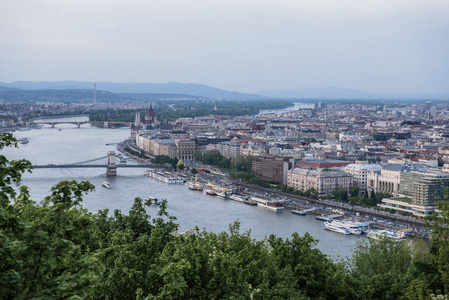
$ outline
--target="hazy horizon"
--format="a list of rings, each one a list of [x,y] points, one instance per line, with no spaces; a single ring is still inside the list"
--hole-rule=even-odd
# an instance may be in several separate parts
[[[178,82],[204,84],[225,90],[252,93],[269,90],[335,87],[359,90],[374,93],[448,93],[449,63],[447,56],[449,49],[449,2],[444,0],[431,1],[411,0],[386,1],[330,0],[304,1],[282,0],[277,2],[248,0],[241,2],[232,0],[219,3],[207,1],[128,1],[125,6],[119,1],[97,1],[93,2],[44,0],[6,0],[0,5],[0,81],[4,82],[23,81],[147,82],[154,83]]]

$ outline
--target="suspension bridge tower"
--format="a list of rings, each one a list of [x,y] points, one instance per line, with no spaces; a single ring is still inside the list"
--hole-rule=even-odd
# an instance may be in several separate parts
[[[117,168],[116,163],[115,152],[113,151],[109,151],[108,154],[108,162],[107,166],[106,175],[111,176],[116,176],[117,174]]]

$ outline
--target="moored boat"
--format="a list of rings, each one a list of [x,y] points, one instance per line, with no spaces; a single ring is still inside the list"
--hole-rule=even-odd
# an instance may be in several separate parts
[[[261,205],[268,209],[274,211],[279,211],[284,209],[283,204],[278,202],[266,202],[265,205]]]
[[[302,215],[306,215],[306,212],[302,210],[293,210],[291,211],[293,214]]]
[[[405,237],[405,234],[401,233],[400,234],[392,230],[386,229],[382,230],[374,230],[368,233],[367,236],[370,239],[375,240],[379,240],[385,238],[392,240],[398,241]]]
[[[195,180],[190,181],[188,185],[188,188],[191,190],[203,191],[204,187],[204,185],[199,181],[198,180],[196,176],[195,179]]]
[[[350,232],[352,234],[360,235],[362,232],[361,228],[359,226],[352,224],[348,222],[342,221],[334,220],[330,222],[336,226],[338,226],[344,228]]]
[[[366,233],[370,230],[370,226],[366,223],[360,222],[356,222],[352,220],[348,219],[344,219],[346,220],[342,220],[342,222],[356,226],[357,226],[361,229],[362,233]]]
[[[217,196],[223,197],[224,198],[228,198],[230,195],[231,194],[227,191],[223,190],[219,191],[216,192]]]
[[[153,170],[148,170],[143,174],[148,177],[164,182],[170,184],[184,183],[186,180],[181,177],[176,176],[169,172],[160,172]]]
[[[194,181],[190,181],[188,185],[188,188],[191,190],[203,191],[204,187],[200,182]]]
[[[232,194],[231,196],[230,194],[230,199],[238,202],[244,202],[248,200],[248,197],[245,197],[234,194]]]
[[[211,189],[206,189],[206,194],[214,196],[218,195],[217,194],[217,192],[215,190]]]
[[[332,231],[338,233],[346,235],[350,235],[351,233],[346,229],[342,227],[336,225],[331,222],[324,222],[324,229]]]
[[[255,206],[257,205],[257,202],[252,200],[244,200],[243,203],[248,205]]]

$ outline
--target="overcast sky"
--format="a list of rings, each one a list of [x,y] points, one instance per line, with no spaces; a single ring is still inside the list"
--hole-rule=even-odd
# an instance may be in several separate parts
[[[224,89],[251,92],[271,89],[310,88],[334,86],[366,90],[372,92],[411,93],[422,92],[441,93],[449,91],[449,0],[231,0],[130,0],[124,1],[106,0],[0,0],[0,81],[8,82],[20,80],[43,81],[72,80],[99,82],[170,82],[201,83]]]

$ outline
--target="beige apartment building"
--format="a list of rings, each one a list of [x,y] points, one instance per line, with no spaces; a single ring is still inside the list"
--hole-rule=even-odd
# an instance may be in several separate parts
[[[321,195],[331,194],[333,190],[338,189],[344,189],[348,191],[353,184],[353,175],[345,172],[339,171],[331,171],[311,170],[300,168],[295,168],[289,171],[288,170],[287,182],[287,186],[292,187],[297,190],[305,191],[313,187]]]
[[[381,191],[390,193],[394,196],[399,196],[400,188],[400,184],[401,172],[408,167],[398,164],[391,164],[389,165],[382,166],[380,173],[372,171],[367,174],[367,188],[368,192],[374,191],[375,192]]]
[[[188,140],[180,140],[176,142],[176,155],[179,159],[186,160],[193,160],[193,154],[195,150],[196,144],[194,141]]]
[[[138,148],[143,150],[147,153],[154,156],[161,155],[166,155],[172,158],[177,157],[183,160],[192,160],[196,145],[195,141],[189,140],[181,140],[177,141],[170,139],[155,139],[143,134],[136,135],[136,144]]]
[[[229,159],[233,158],[237,158],[240,157],[241,145],[241,143],[229,141],[227,142],[221,142],[216,145],[216,149],[220,152],[221,155]]]

